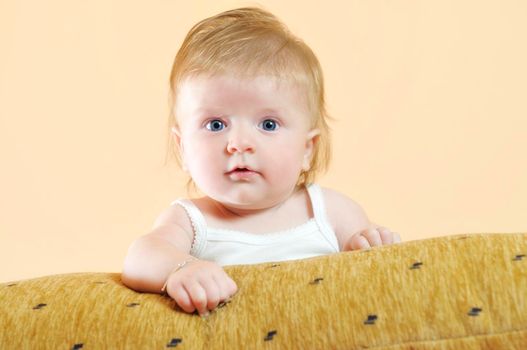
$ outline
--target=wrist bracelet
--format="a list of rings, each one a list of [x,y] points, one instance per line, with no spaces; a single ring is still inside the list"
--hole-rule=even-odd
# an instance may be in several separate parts
[[[188,263],[196,260],[198,259],[192,258],[190,259],[188,259],[182,262],[177,264],[176,266],[169,274],[166,281],[161,289],[162,294],[166,294],[166,289],[169,277],[174,273],[176,272],[185,266]]]

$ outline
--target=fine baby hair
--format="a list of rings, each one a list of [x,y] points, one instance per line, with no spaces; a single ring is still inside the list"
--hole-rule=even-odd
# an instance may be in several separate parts
[[[312,50],[300,39],[291,33],[283,23],[268,11],[253,6],[226,11],[203,20],[194,25],[186,36],[174,60],[170,77],[170,81],[167,155],[173,157],[180,167],[182,165],[178,145],[174,142],[172,131],[179,128],[176,113],[178,87],[184,79],[198,75],[211,76],[218,74],[226,74],[236,77],[253,77],[261,75],[270,76],[276,79],[278,83],[282,81],[292,82],[303,89],[310,114],[311,127],[319,129],[320,133],[314,146],[310,170],[301,172],[298,181],[298,185],[314,182],[316,175],[327,170],[331,155],[329,136],[328,115],[325,104],[323,73],[319,62]],[[187,187],[194,184],[190,178]]]

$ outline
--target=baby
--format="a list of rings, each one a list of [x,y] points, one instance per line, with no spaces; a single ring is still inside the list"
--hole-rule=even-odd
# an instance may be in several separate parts
[[[189,32],[176,56],[170,78],[171,114],[169,120],[170,141],[174,144],[179,165],[190,175],[190,181],[205,195],[200,198],[175,200],[156,220],[151,232],[135,240],[130,247],[124,263],[122,281],[131,288],[143,292],[166,293],[186,312],[204,315],[237,292],[237,286],[221,267],[226,265],[259,263],[299,259],[401,242],[398,234],[370,222],[362,209],[355,201],[336,191],[318,186],[314,181],[316,175],[326,170],[330,156],[328,118],[325,108],[323,78],[319,62],[309,47],[294,35],[272,14],[257,8],[241,8],[222,13],[197,23]]]

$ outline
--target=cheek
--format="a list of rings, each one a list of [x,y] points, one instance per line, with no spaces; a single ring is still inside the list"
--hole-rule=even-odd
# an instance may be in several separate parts
[[[208,167],[213,166],[221,162],[223,152],[223,148],[218,141],[211,138],[203,138],[195,137],[190,141],[185,142],[184,153],[185,160],[189,167],[196,168]]]
[[[291,142],[284,142],[286,143],[274,145],[277,147],[272,147],[266,150],[266,158],[273,169],[273,172],[279,176],[285,175],[292,176],[299,172],[303,161],[303,150],[300,146],[292,147]]]

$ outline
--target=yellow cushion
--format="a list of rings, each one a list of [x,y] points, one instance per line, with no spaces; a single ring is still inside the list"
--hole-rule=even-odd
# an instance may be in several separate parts
[[[344,252],[326,256],[287,262],[232,266],[224,268],[238,285],[239,291],[231,301],[218,308],[206,318],[180,311],[169,297],[132,291],[122,284],[119,273],[81,273],[57,275],[0,284],[0,349],[357,349],[527,349],[527,233],[511,234],[472,234],[441,237],[374,248],[367,251]]]

